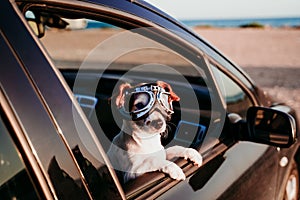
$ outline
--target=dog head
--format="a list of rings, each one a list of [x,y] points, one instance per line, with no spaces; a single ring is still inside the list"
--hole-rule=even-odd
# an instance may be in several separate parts
[[[141,84],[134,86],[127,83],[121,84],[119,87],[119,92],[116,98],[115,102],[117,107],[128,125],[131,126],[132,131],[148,134],[161,133],[165,131],[166,127],[166,121],[170,120],[173,110],[172,102],[181,100],[174,92],[169,84],[160,80],[155,83],[145,84]]]

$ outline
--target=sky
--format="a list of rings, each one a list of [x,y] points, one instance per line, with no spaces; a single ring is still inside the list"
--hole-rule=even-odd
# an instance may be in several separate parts
[[[300,17],[300,0],[204,0],[146,0],[172,16],[178,19],[221,19],[246,18],[285,17]]]

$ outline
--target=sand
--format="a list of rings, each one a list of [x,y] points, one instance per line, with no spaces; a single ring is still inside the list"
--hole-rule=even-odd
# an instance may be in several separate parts
[[[269,29],[231,29],[196,29],[195,31],[208,40],[212,44],[231,58],[238,64],[245,67],[280,67],[278,68],[287,67],[297,68],[300,67],[300,29]]]
[[[300,117],[300,29],[284,28],[251,29],[229,28],[218,29],[214,28],[210,29],[203,29],[199,28],[194,30],[198,33],[223,53],[246,71],[256,83],[256,84],[264,89],[272,96],[280,101],[292,106]]]

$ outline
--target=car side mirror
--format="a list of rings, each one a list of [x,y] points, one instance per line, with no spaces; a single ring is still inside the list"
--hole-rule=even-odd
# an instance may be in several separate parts
[[[260,107],[250,107],[247,112],[247,126],[249,135],[249,139],[254,142],[266,144],[279,147],[289,147],[295,142],[296,138],[296,124],[294,118],[290,115],[286,113],[281,111],[268,108]]]

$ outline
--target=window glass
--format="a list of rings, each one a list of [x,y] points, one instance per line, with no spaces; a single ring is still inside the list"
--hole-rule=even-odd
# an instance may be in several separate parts
[[[127,30],[125,24],[123,28],[98,21],[82,18],[69,20],[63,13],[59,19],[69,25],[64,28],[53,27],[47,27],[44,37],[40,39],[50,56],[55,66],[59,69],[86,115],[105,151],[109,151],[113,139],[123,128],[124,113],[120,112],[116,99],[120,93],[122,84],[130,84],[130,87],[140,84],[162,81],[170,85],[173,90],[167,89],[180,97],[180,101],[172,101],[172,119],[167,123],[167,134],[162,133],[162,144],[167,147],[178,145],[185,147],[192,147],[198,150],[203,147],[205,142],[210,142],[219,138],[221,132],[224,114],[224,109],[220,103],[220,99],[211,80],[205,60],[202,56],[183,41],[175,39],[175,35],[158,29],[146,28]],[[158,95],[147,99],[147,106],[155,99],[163,100]],[[170,104],[163,107],[170,109]],[[121,170],[116,168],[117,174]]]
[[[248,108],[253,105],[252,104],[249,98],[246,94],[236,83],[217,68],[214,64],[209,64],[211,65],[216,79],[222,94],[227,106],[227,111],[230,113],[234,113],[238,114],[244,119],[245,119]]]
[[[159,80],[169,83],[180,98],[180,102],[173,102],[175,111],[178,110],[172,117],[176,125],[180,122],[181,126],[204,131],[209,126],[211,115],[211,94],[213,90],[208,88],[207,84],[208,80],[205,70],[206,65],[202,57],[199,56],[196,64],[185,57],[190,57],[190,52],[185,51],[184,47],[177,44],[168,43],[161,38],[148,34],[157,30],[143,29],[128,30],[110,25],[105,23],[87,19],[77,19],[80,26],[73,26],[69,19],[64,18],[62,19],[71,24],[64,29],[46,28],[45,36],[40,39],[46,48],[56,66],[57,66],[70,86],[80,104],[97,133],[104,132],[109,141],[105,138],[101,138],[101,142],[105,150],[109,148],[112,138],[119,132],[122,125],[122,119],[116,112],[112,112],[113,103],[109,102],[110,98],[114,96],[118,91],[118,86],[125,82],[135,85],[142,83],[153,83]],[[172,127],[174,136],[177,129],[176,127]],[[205,129],[199,127],[199,120]],[[191,141],[186,141],[185,145],[189,145]],[[182,127],[178,128],[182,133]],[[180,138],[178,141],[184,141]]]
[[[217,62],[221,64],[222,66],[226,68],[237,76],[249,89],[252,89],[253,87],[250,81],[252,82],[252,79],[244,73],[244,75],[241,74],[240,71],[243,72],[243,69],[241,68],[240,67],[238,71],[231,62],[226,59],[219,53],[217,52],[207,45],[202,43],[196,43],[201,46],[199,47],[204,50],[204,52]]]
[[[23,199],[27,200],[38,199],[38,197],[33,186],[21,157],[13,142],[5,125],[0,117],[0,195],[1,199]]]
[[[60,70],[74,69],[119,70],[130,70],[134,68],[135,71],[154,72],[173,74],[177,71],[183,75],[200,77],[204,75],[201,69],[196,67],[178,53],[158,42],[154,40],[157,38],[151,39],[141,36],[149,31],[156,31],[149,28],[140,28],[130,31],[101,22],[84,18],[75,20],[79,25],[72,25],[74,20],[63,18],[64,21],[69,24],[65,29],[47,28],[44,36],[41,40],[56,65]],[[170,66],[173,70],[164,69]],[[148,66],[143,67],[146,63]]]

